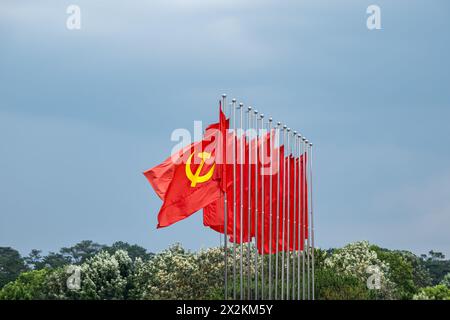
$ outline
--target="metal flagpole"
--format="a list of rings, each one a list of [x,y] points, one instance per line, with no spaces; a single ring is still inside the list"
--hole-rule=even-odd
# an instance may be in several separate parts
[[[278,257],[279,247],[279,242],[280,208],[280,186],[281,182],[280,165],[281,156],[280,155],[280,148],[277,152],[277,172],[278,176],[277,181],[277,193],[276,206],[277,204],[276,211],[276,233],[275,262],[275,292],[274,296],[276,301],[278,298],[278,281],[279,261]],[[280,147],[280,130],[281,124],[279,121],[277,124],[277,131],[276,135],[278,142],[278,146]]]
[[[272,223],[273,211],[272,200],[273,166],[273,157],[274,143],[272,135],[272,118],[269,118],[268,126],[269,138],[269,143],[268,147],[270,151],[270,169],[269,192],[269,256],[268,279],[268,299],[271,300],[272,298],[272,239]]]
[[[284,268],[285,258],[285,231],[286,221],[285,206],[286,204],[285,195],[287,195],[286,190],[286,164],[285,157],[283,154],[283,160],[282,158],[284,171],[283,178],[283,193],[282,200],[283,208],[282,213],[283,211],[282,230],[282,248],[281,281],[281,300],[284,300],[284,280],[285,272]],[[286,133],[287,127],[285,124],[283,127],[283,141],[285,144],[286,140]],[[286,143],[285,145],[284,152],[285,155],[287,152],[286,147]]]
[[[291,195],[290,176],[291,172],[290,171],[290,163],[292,152],[290,142],[291,129],[289,127],[287,130],[288,158],[287,167],[287,227],[287,243],[286,266],[286,300],[289,300],[290,296],[290,290],[289,283],[290,277],[289,273],[290,259],[290,199]]]
[[[313,194],[312,173],[312,165],[313,149],[313,145],[314,144],[310,143],[310,156],[309,165],[310,171],[309,169],[310,179],[309,183],[310,187],[310,217],[311,231],[312,259],[312,300],[315,300],[315,268],[314,261],[315,263],[314,256],[314,247],[315,249],[314,242],[314,225],[313,204]]]
[[[259,299],[258,298],[258,251],[257,247],[259,243],[258,236],[258,111],[256,110],[254,111],[255,117],[255,126],[256,130],[255,147],[255,204],[255,242],[254,253],[255,255],[254,259],[255,265],[255,300]]]
[[[297,188],[297,167],[295,164],[295,162],[297,158],[297,131],[294,131],[292,140],[294,152],[294,157],[293,155],[294,161],[294,188],[293,192],[294,202],[294,212],[293,216],[294,222],[292,223],[293,227],[292,236],[293,240],[292,241],[292,277],[292,300],[295,300],[295,251],[297,243],[296,240],[297,240],[296,233],[297,227],[296,223],[297,223],[296,211],[297,207],[296,199],[297,192],[296,194]]]
[[[243,157],[243,145],[245,148],[245,140],[243,128],[243,103],[239,103],[240,115],[240,127],[241,131],[240,138],[241,136],[239,148],[240,152],[240,210],[240,299],[243,300],[243,207],[244,209],[243,202],[243,172],[244,168]]]
[[[224,276],[225,287],[224,291],[225,295],[225,300],[229,299],[228,298],[228,275],[227,270],[228,266],[227,237],[228,237],[227,232],[227,194],[225,190],[224,195],[224,254],[224,267],[225,265]],[[226,109],[225,105],[226,99],[226,94],[223,94],[222,97],[223,112],[226,113]],[[226,160],[223,156],[224,153],[222,149],[222,164],[224,165]],[[222,148],[226,148],[226,142],[227,141],[222,141]],[[223,136],[222,139],[223,140]]]
[[[232,145],[233,151],[232,149],[233,165],[233,299],[236,300],[236,111],[236,99],[232,98],[233,121],[233,137],[232,135],[233,141]]]
[[[299,159],[298,168],[298,175],[299,187],[297,191],[298,195],[298,199],[297,203],[298,207],[298,216],[297,220],[298,226],[298,240],[299,246],[297,252],[297,300],[301,300],[301,293],[300,289],[301,281],[301,264],[300,266],[301,260],[301,216],[302,212],[301,205],[301,191],[300,193],[301,187],[301,167],[300,156],[302,155],[301,148],[301,134],[299,134],[296,143],[298,150]]]
[[[260,114],[261,122],[261,150],[260,155],[261,163],[261,167],[260,171],[262,171],[261,178],[261,199],[262,197],[261,206],[261,217],[260,221],[261,225],[261,299],[264,300],[264,248],[265,232],[264,228],[265,210],[265,193],[264,189],[265,179],[265,175],[262,169],[265,162],[265,158],[266,154],[265,153],[264,142],[265,138],[264,121],[264,114]]]
[[[306,297],[306,276],[305,269],[306,271],[305,264],[305,249],[304,245],[305,243],[304,239],[302,239],[304,248],[302,251],[302,287],[303,291],[302,298],[304,301]],[[306,184],[305,181],[305,164],[306,166],[305,157],[305,147],[304,143],[306,139],[304,136],[302,139],[302,149],[303,153],[302,168],[303,172],[304,172],[302,181],[302,189],[304,193],[305,191]],[[304,238],[306,233],[305,224],[305,213],[306,205],[304,197],[302,197],[302,209],[303,225],[302,227],[304,236]]]
[[[306,231],[308,235],[307,242],[307,299],[310,300],[310,233],[309,235],[310,229],[309,224],[310,222],[308,221],[307,229]],[[307,156],[307,160],[305,171],[306,172],[305,176],[307,187],[307,191],[309,187],[308,170],[309,156],[308,147],[309,141],[305,139],[305,149]],[[307,206],[308,210],[306,213],[307,217],[309,214],[309,206]],[[307,202],[308,204],[308,200],[307,198]]]
[[[248,108],[248,126],[247,128],[248,144],[248,190],[248,237],[247,268],[247,299],[250,300],[251,298],[251,136],[252,116],[252,111],[251,113],[252,108],[250,105]]]

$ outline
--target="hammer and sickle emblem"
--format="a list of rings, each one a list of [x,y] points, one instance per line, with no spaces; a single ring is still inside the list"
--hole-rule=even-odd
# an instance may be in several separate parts
[[[198,157],[202,159],[200,164],[195,173],[196,174],[192,173],[190,165],[193,157],[194,153],[190,155],[186,163],[185,170],[187,178],[191,181],[191,187],[195,187],[198,183],[202,183],[208,181],[212,176],[214,172],[215,167],[215,163],[212,167],[206,174],[202,175],[200,175],[202,169],[206,160],[211,158],[211,154],[207,152],[202,152],[197,154]]]

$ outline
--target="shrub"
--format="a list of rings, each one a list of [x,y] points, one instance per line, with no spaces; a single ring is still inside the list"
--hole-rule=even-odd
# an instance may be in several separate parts
[[[45,298],[45,284],[46,278],[50,272],[50,271],[46,269],[36,270],[22,273],[15,281],[9,283],[3,287],[0,291],[0,300],[37,300]]]
[[[438,286],[431,287],[427,287],[420,290],[421,291],[412,298],[415,300],[450,300],[450,290],[447,286],[443,285],[436,285]]]

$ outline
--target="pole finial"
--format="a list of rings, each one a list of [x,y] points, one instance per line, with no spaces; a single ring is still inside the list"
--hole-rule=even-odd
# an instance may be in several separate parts
[[[310,144],[311,148],[313,145],[311,142]]]
[[[234,97],[232,100],[233,103],[236,103],[236,99]]]
[[[271,116],[268,120],[270,122],[274,121],[273,120]]]
[[[293,132],[294,136],[298,135],[297,134],[297,131],[295,129]]]
[[[222,98],[225,98],[227,95],[226,94],[222,94]]]
[[[264,114],[261,114],[260,117],[262,120],[264,118]]]
[[[305,143],[308,144],[310,142],[306,139],[305,138]]]
[[[240,109],[241,108],[242,108],[244,104],[241,102],[239,104]]]
[[[258,111],[256,110],[254,110],[255,115],[258,114]]]
[[[283,129],[287,129],[287,125],[283,125]]]
[[[249,112],[253,109],[252,108],[251,106],[248,106],[248,110]]]

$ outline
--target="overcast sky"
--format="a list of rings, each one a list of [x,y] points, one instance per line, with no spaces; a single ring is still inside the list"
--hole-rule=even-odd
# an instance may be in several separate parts
[[[219,245],[219,235],[203,227],[201,212],[166,229],[156,230],[156,218],[161,202],[140,172],[159,163],[169,155],[175,143],[170,141],[170,133],[177,128],[193,129],[193,120],[213,121],[217,120],[217,101],[223,92],[299,130],[315,143],[315,190],[316,242],[321,248],[336,247],[353,241],[365,239],[384,247],[411,250],[419,254],[434,248],[450,255],[450,41],[450,2],[446,0],[353,0],[337,1],[197,0],[109,1],[75,0],[67,1],[1,0],[0,5],[0,246],[11,246],[26,254],[33,248],[53,251],[85,239],[107,244],[120,240],[138,244],[157,252],[178,241],[190,249]],[[381,6],[381,30],[368,31],[366,9],[371,3]],[[67,8],[72,3],[81,8],[81,30],[66,29]]]

